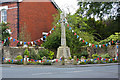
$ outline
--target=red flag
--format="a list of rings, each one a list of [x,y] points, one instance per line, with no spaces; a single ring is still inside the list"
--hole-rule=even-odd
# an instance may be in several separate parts
[[[17,43],[19,42],[18,40]]]
[[[103,48],[105,46],[103,43]]]
[[[113,44],[113,41],[112,42]]]
[[[83,44],[85,42],[83,39]]]
[[[56,28],[56,26],[53,27]]]
[[[48,33],[47,36],[49,35]]]
[[[69,27],[69,24],[67,24],[67,27]]]
[[[2,45],[4,42],[5,41],[2,41]]]
[[[92,44],[92,47],[94,47],[94,44]]]
[[[58,59],[56,59],[56,62],[58,62]]]
[[[97,58],[98,60],[100,59],[98,58]]]
[[[76,35],[76,34],[77,33],[73,34]]]
[[[31,42],[28,42],[28,46],[30,43]]]
[[[40,40],[37,41],[40,42]]]
[[[113,62],[115,60],[113,57]]]
[[[10,63],[10,60],[9,61]]]
[[[8,40],[10,40],[10,37],[8,37]]]

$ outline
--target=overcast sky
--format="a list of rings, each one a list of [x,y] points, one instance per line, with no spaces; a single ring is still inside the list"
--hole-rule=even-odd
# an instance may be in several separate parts
[[[64,11],[68,13],[69,12],[73,14],[74,14],[79,7],[78,5],[77,7],[77,0],[54,0],[60,8],[64,10]],[[68,11],[68,9],[69,9],[69,10]]]

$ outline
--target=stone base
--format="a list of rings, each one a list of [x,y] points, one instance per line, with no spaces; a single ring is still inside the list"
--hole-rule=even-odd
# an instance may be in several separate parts
[[[57,58],[61,58],[59,57],[64,56],[66,58],[71,57],[70,50],[71,49],[67,46],[60,46],[57,51]],[[66,51],[65,54],[63,51],[65,47]]]

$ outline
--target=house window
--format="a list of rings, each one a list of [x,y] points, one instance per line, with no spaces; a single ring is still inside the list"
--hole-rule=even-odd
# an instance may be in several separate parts
[[[6,9],[2,9],[1,12],[1,22],[7,22],[7,10]]]

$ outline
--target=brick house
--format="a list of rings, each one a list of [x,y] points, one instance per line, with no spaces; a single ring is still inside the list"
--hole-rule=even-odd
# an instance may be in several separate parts
[[[51,15],[58,13],[57,11],[58,7],[54,1],[48,0],[41,0],[44,1],[48,1],[46,2],[28,2],[29,0],[25,1],[27,0],[6,0],[2,0],[2,2],[0,2],[0,22],[6,22],[10,23],[9,25],[12,33],[11,36],[13,38],[17,40],[18,38],[19,40],[20,29],[25,23],[27,30],[26,32],[31,33],[31,40],[33,40],[33,41],[38,39],[43,36],[42,32],[46,32],[50,31],[50,30],[53,26],[52,24],[53,20],[53,16]],[[15,41],[14,43],[12,40],[10,46],[16,46],[17,42]],[[30,1],[34,1],[35,0],[30,0]]]

